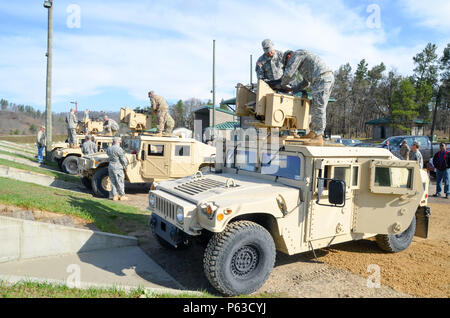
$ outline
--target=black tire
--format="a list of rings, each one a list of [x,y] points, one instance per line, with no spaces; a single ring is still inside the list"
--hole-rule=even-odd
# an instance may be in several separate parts
[[[105,182],[106,182],[105,178],[109,178],[109,176],[108,167],[104,167],[97,170],[97,171],[94,175],[91,182],[92,188],[93,193],[97,196],[100,197],[108,198],[109,196],[109,189],[105,187]]]
[[[381,234],[376,236],[376,241],[379,247],[383,250],[387,252],[394,253],[400,252],[408,248],[412,241],[416,228],[416,217],[414,216],[409,227],[403,232],[399,234]]]
[[[86,177],[82,177],[81,180],[82,184],[89,190],[92,190],[92,180],[90,178]]]
[[[78,156],[67,156],[62,162],[61,167],[62,165],[62,170],[66,173],[73,175],[76,175],[78,172]]]
[[[61,148],[56,148],[52,150],[50,154],[51,161],[59,162],[57,161],[59,160],[55,157],[56,155],[56,151],[60,149]]]
[[[62,164],[63,160],[61,159],[56,158],[55,160],[58,165],[59,168],[62,172],[63,170]]]
[[[204,254],[204,258],[203,262],[205,274],[212,286],[221,293],[227,296],[233,296],[252,293],[259,289],[265,282],[269,276],[274,266],[276,254],[275,245],[271,235],[266,229],[255,223],[248,221],[238,221],[229,224],[223,232],[219,233],[215,233],[209,242]]]

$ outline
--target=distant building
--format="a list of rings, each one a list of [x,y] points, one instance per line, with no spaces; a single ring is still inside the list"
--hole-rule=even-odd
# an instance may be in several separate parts
[[[209,135],[210,135],[209,128],[213,126],[213,109],[212,105],[207,105],[202,107],[201,107],[194,111],[194,126],[194,130],[198,129],[195,126],[199,124],[195,122],[196,121],[201,121],[201,125],[202,137],[196,135],[195,138],[201,140],[205,139],[205,131],[207,135],[206,139],[210,140]],[[228,123],[233,122],[231,123],[239,122],[239,119],[236,115],[234,111],[227,109],[219,108],[215,107],[215,126],[222,129],[228,126],[231,127],[229,124],[222,125],[220,124]]]
[[[398,130],[392,127],[391,128],[392,120],[390,117],[384,117],[380,118],[366,122],[365,124],[373,126],[373,134],[372,139],[385,139],[392,136],[397,135],[402,135],[405,133]],[[411,128],[410,135],[424,135],[424,126],[430,124],[430,122],[419,119],[415,119]]]

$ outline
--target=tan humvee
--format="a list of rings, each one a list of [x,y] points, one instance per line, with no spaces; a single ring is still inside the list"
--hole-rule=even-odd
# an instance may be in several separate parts
[[[80,142],[77,148],[73,148],[67,147],[55,149],[52,153],[52,159],[57,162],[61,170],[67,173],[72,175],[77,174],[78,170],[78,158],[83,156],[82,149],[82,144],[86,136],[77,136],[77,141],[79,138]],[[97,152],[103,152],[112,144],[113,138],[112,136],[94,136],[97,147]]]
[[[209,240],[204,255],[204,272],[211,284],[220,292],[226,295],[248,294],[258,290],[264,283],[272,271],[277,251],[292,255],[330,246],[336,244],[375,236],[380,247],[386,251],[398,252],[408,248],[414,234],[426,238],[428,231],[428,218],[427,197],[429,180],[427,175],[418,165],[416,161],[399,160],[388,150],[381,148],[336,147],[329,145],[321,147],[302,145],[302,140],[284,138],[273,148],[274,138],[267,144],[260,146],[267,136],[262,133],[252,144],[252,138],[244,138],[224,153],[225,164],[216,163],[215,174],[197,174],[193,176],[159,183],[149,194],[149,209],[152,213],[151,230],[162,245],[177,248],[187,247],[194,238]],[[300,114],[294,122],[303,122]]]
[[[167,137],[156,137],[149,135],[140,135],[138,136],[130,136],[122,138],[122,147],[125,151],[128,163],[128,167],[125,173],[125,180],[130,183],[152,183],[156,181],[173,179],[187,176],[192,174],[201,169],[208,169],[212,162],[216,149],[213,147],[202,143],[191,138]],[[92,189],[95,195],[104,197],[108,197],[110,189],[110,181],[108,173],[108,155],[105,153],[98,153],[78,158],[78,174],[82,177],[82,181],[85,186]]]

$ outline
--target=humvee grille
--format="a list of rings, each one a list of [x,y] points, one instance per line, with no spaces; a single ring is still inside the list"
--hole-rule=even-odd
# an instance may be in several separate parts
[[[176,212],[177,206],[171,202],[158,196],[156,196],[156,209],[161,213],[168,218],[172,220],[176,220]]]
[[[226,183],[206,178],[202,178],[204,179],[195,179],[195,180],[184,183],[181,185],[174,188],[177,190],[186,193],[190,195],[195,195],[209,190],[215,188],[224,188],[226,187]]]

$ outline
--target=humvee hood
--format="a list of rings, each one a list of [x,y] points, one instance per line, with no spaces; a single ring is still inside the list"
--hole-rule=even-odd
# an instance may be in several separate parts
[[[174,181],[158,183],[158,189],[172,194],[185,199],[193,203],[197,204],[210,201],[210,199],[218,203],[230,203],[242,200],[249,201],[261,199],[261,198],[278,194],[285,194],[293,191],[298,192],[298,189],[274,182],[258,178],[254,178],[250,176],[246,176],[233,174],[209,174],[196,178],[191,177],[187,177]]]

